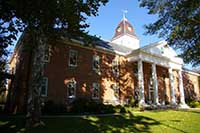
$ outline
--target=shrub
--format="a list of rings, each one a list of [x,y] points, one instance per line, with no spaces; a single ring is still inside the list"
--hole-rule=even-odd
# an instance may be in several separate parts
[[[42,108],[42,114],[55,114],[66,113],[67,112],[66,107],[64,104],[55,104],[52,100],[48,100],[50,101],[45,102],[44,106]]]
[[[197,101],[193,101],[189,103],[189,106],[193,108],[200,107],[200,103]]]
[[[97,112],[97,107],[98,109],[97,102],[87,99],[83,98],[78,98],[80,99],[76,99],[71,103],[69,112],[74,113],[90,113]]]
[[[135,97],[129,97],[129,106],[134,107],[138,107],[138,101],[133,98]]]
[[[70,106],[71,106],[70,113],[81,113],[85,114],[92,113],[97,114],[101,113],[99,114],[112,113],[119,113],[119,112],[123,113],[127,112],[124,107],[119,105],[115,106],[111,105],[105,105],[102,103],[97,102],[93,100],[87,99],[86,99],[80,98],[82,99],[77,99],[73,102],[72,103]]]

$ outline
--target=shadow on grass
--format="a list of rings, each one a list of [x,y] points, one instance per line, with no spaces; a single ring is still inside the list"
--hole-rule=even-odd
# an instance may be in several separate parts
[[[45,132],[51,133],[55,132],[59,132],[82,133],[87,133],[106,132],[150,132],[150,126],[155,125],[159,125],[160,123],[159,122],[147,117],[143,116],[135,116],[132,114],[125,114],[127,115],[107,116],[87,116],[79,118],[46,118],[45,121],[46,125],[47,123],[47,127],[43,127],[32,130],[32,132],[42,133]]]
[[[154,125],[158,125],[161,124],[153,119],[143,116],[134,116],[134,115],[130,113],[131,114],[112,116],[93,116],[73,117],[45,118],[44,121],[46,124],[46,126],[33,129],[28,132],[37,133],[42,133],[46,132],[51,133],[64,133],[68,132],[73,133],[86,133],[107,132],[149,132],[150,126]],[[5,117],[0,119],[0,132],[3,133],[17,133],[26,132],[24,127],[25,123],[23,117]]]
[[[24,117],[14,116],[9,117],[11,116],[0,116],[0,132],[3,133],[22,133],[26,132],[25,129],[24,124],[25,126],[25,119]]]
[[[139,115],[134,115],[130,113],[124,115],[108,116],[94,116],[72,117],[48,117],[43,119],[44,123],[45,121],[46,126],[44,127],[35,128],[28,132],[35,133],[67,133],[65,132],[74,133],[88,133],[109,132],[148,132],[146,133],[153,131],[150,129],[154,126],[164,126],[168,128],[170,128],[179,132],[183,132],[184,133],[184,131],[173,126],[169,124],[164,121],[159,121],[155,119],[153,119],[147,116]],[[0,132],[3,133],[10,133],[19,132],[17,133],[25,132],[24,125],[24,118],[22,117],[5,117],[1,118],[0,116]],[[173,119],[171,120],[167,120],[170,121],[178,123],[182,121],[174,119]]]

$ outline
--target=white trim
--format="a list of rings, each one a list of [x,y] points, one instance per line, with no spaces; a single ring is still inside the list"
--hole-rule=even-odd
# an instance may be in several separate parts
[[[96,82],[93,82],[92,85],[92,99],[94,99],[99,100],[100,98],[100,84]],[[94,97],[94,93],[95,87],[98,91],[98,97]]]
[[[114,75],[118,77],[119,75],[119,71],[120,73],[119,68],[119,61],[117,59],[113,59],[112,62],[112,71]]]
[[[76,98],[76,86],[77,82],[75,80],[71,80],[71,81],[67,83],[67,96],[69,99],[73,99]],[[70,96],[69,95],[69,89],[74,89],[72,90],[74,90],[74,94]],[[72,85],[72,87],[70,88],[69,85]]]
[[[46,63],[49,63],[50,61],[50,55],[51,49],[51,45],[49,45],[48,44],[47,49],[45,49],[44,57],[43,61]],[[45,58],[46,57],[48,58]]]
[[[173,67],[171,68],[181,70],[183,64],[183,60],[180,58],[173,58],[177,60],[173,60],[170,58],[168,58],[164,56],[158,56],[160,55],[150,53],[141,49],[139,49],[134,51],[129,55],[128,56],[127,55],[128,61],[132,62],[142,59],[144,61],[157,64],[158,65],[163,66],[168,68]]]
[[[78,55],[78,51],[76,50],[70,49],[69,51],[68,64],[69,67],[77,67]],[[72,55],[72,53],[74,53],[76,57],[75,65],[71,64],[70,63],[70,59]]]
[[[100,60],[100,56],[98,55],[93,55],[92,65],[92,69],[95,71],[100,71]],[[99,67],[99,68],[97,68],[94,66],[95,61],[99,64],[97,64]]]
[[[47,97],[48,93],[48,78],[47,77],[43,77],[42,79],[42,81],[43,79],[42,84],[40,91],[42,97]],[[45,88],[45,94],[42,94],[42,89],[43,85],[46,87]],[[44,84],[43,84],[44,82],[45,80],[45,84]]]
[[[168,42],[164,40],[160,40],[162,41],[159,41],[152,43],[149,44],[144,46],[144,47],[139,48],[141,49],[147,49],[155,47],[159,45],[166,45],[167,43]]]
[[[200,74],[192,71],[183,69],[182,71],[187,73],[192,74],[196,76],[200,76]]]

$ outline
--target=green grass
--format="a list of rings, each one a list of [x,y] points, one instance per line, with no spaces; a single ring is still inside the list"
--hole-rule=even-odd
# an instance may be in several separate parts
[[[200,132],[200,111],[179,111],[168,110],[164,111],[153,111],[137,112],[133,111],[124,115],[114,116],[90,116],[78,118],[76,117],[67,117],[63,118],[59,117],[55,118],[44,118],[43,120],[47,126],[43,127],[37,128],[31,130],[30,132],[35,133],[68,133],[66,132],[73,133],[91,133],[104,132],[108,133],[115,132],[127,133],[136,132],[150,132],[179,133],[195,133]],[[21,132],[25,132],[24,125],[24,117],[16,117],[0,116],[0,132],[2,133]]]

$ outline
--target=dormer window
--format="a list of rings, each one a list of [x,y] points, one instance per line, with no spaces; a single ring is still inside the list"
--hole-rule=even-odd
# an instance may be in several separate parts
[[[78,52],[74,50],[69,50],[69,60],[68,65],[71,67],[76,67],[77,66],[77,62]]]
[[[92,64],[93,70],[98,71],[100,71],[100,57],[98,55],[94,55],[93,57],[93,61]]]

